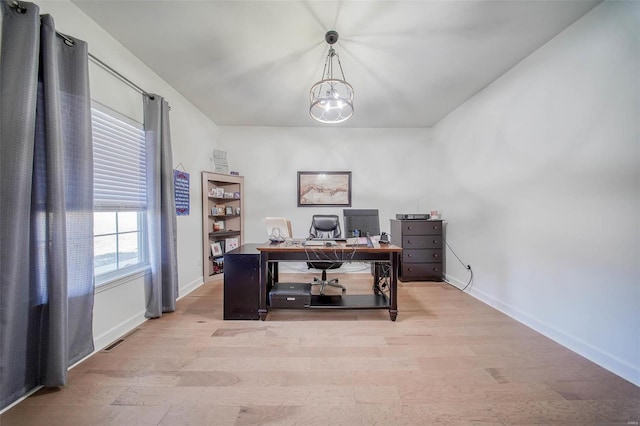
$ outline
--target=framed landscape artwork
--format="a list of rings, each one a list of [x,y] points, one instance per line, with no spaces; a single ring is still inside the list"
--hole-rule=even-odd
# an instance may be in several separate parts
[[[351,206],[351,172],[345,171],[299,171],[297,187],[298,193],[298,207],[311,206],[338,206],[347,207]]]

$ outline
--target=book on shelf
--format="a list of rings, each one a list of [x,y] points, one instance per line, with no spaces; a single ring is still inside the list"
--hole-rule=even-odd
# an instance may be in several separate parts
[[[224,270],[224,259],[222,258],[217,258],[219,259],[215,259],[212,263],[212,270],[213,274],[218,274],[223,272]]]

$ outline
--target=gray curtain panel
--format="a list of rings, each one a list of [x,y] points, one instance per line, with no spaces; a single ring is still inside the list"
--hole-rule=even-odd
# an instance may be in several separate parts
[[[144,124],[147,154],[148,220],[148,245],[151,279],[146,286],[146,318],[159,318],[163,312],[174,312],[178,292],[176,218],[174,185],[168,103],[159,95],[143,96],[144,112]]]
[[[0,381],[0,408],[5,407],[39,385],[53,387],[67,384],[67,367],[93,352],[92,319],[94,289],[93,266],[93,174],[87,44],[71,38],[67,41],[56,34],[53,18],[39,15],[39,9],[35,4],[21,2],[19,7],[1,0],[2,22],[0,77]]]

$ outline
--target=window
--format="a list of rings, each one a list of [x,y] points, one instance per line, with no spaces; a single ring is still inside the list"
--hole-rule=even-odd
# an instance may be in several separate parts
[[[92,121],[94,164],[94,274],[98,285],[128,275],[147,265],[146,235],[146,213],[147,199],[145,142],[143,126],[136,122],[96,102],[92,102]]]

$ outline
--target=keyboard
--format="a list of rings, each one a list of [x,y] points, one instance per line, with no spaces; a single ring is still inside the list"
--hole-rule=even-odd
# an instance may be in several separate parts
[[[304,244],[307,240],[308,239],[300,238],[292,238],[291,240],[290,238],[290,243],[294,245],[304,245]],[[289,241],[288,239],[287,242]]]
[[[319,246],[336,245],[336,244],[335,240],[317,240],[313,239],[315,240],[307,240],[302,244],[305,246]]]

